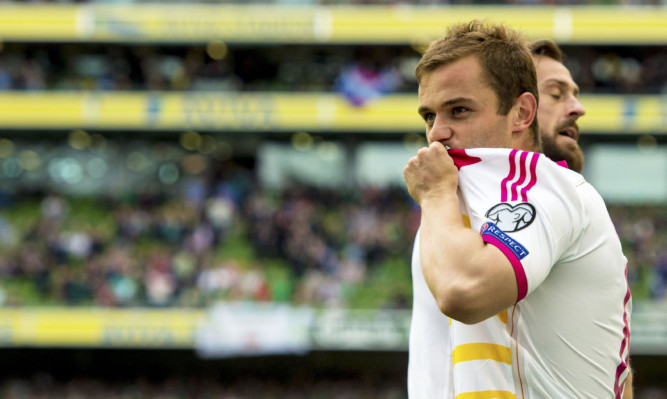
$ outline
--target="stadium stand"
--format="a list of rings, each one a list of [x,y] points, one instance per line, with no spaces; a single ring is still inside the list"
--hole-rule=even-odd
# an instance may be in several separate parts
[[[368,306],[364,299],[375,293],[375,307],[408,307],[411,287],[406,283],[383,296],[382,283],[369,285],[378,269],[387,270],[389,280],[404,281],[409,278],[408,270],[400,266],[408,261],[411,240],[418,224],[419,214],[402,188],[358,188],[346,191],[300,185],[287,187],[275,192],[258,187],[250,170],[226,162],[224,175],[208,181],[201,177],[186,178],[175,194],[128,191],[117,199],[107,195],[91,198],[64,195],[58,192],[20,191],[5,196],[0,233],[5,244],[0,266],[3,279],[4,304],[8,306],[62,305],[203,307],[221,300],[279,301],[324,306]],[[610,209],[630,259],[629,277],[635,299],[667,300],[667,250],[664,246],[667,228],[667,213],[662,206],[633,206],[611,205]],[[173,151],[182,153],[175,163],[182,166],[191,155],[172,142]],[[111,162],[107,169],[118,169],[125,166]],[[160,151],[167,150],[165,143],[160,143]],[[119,147],[120,154],[132,151]]]
[[[491,17],[535,19],[526,29],[532,35],[558,39],[589,111],[581,125],[585,150],[600,142],[663,151],[667,142],[664,105],[667,88],[666,8],[659,1],[593,1],[556,13],[553,1],[402,1],[283,1],[263,2],[199,1],[190,18],[178,23],[184,2],[118,1],[0,1],[0,100],[0,314],[0,341],[5,359],[28,358],[2,370],[0,395],[7,398],[80,397],[111,398],[405,398],[404,316],[411,302],[409,257],[420,214],[400,184],[374,185],[352,179],[354,169],[343,171],[347,184],[338,184],[333,171],[306,182],[288,171],[279,185],[269,185],[260,173],[264,143],[277,143],[299,153],[315,153],[317,148],[341,151],[344,162],[361,163],[354,155],[364,143],[390,142],[408,150],[416,148],[421,127],[412,104],[416,90],[413,71],[421,46],[452,19],[479,14],[485,5]],[[278,358],[202,360],[194,355],[195,326],[220,304],[253,303],[317,309],[323,342],[313,343],[309,356]],[[667,199],[607,202],[629,260],[628,276],[637,308],[654,328],[643,337],[664,334],[663,318],[650,318],[667,297]],[[396,317],[393,331],[402,338],[384,354],[370,339],[354,338],[362,346],[347,356],[324,323],[333,312],[370,309],[382,319]],[[667,352],[667,335],[661,342],[647,341],[634,358],[637,399],[667,398],[664,356],[649,356]],[[129,327],[113,337],[113,322]],[[350,315],[350,326],[363,329],[359,320]]]

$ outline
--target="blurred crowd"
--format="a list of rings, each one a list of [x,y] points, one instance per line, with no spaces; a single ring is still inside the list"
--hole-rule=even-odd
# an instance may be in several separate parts
[[[125,90],[150,91],[154,90],[217,91],[285,91],[338,92],[357,105],[385,93],[415,93],[417,89],[414,73],[414,68],[419,59],[419,52],[410,46],[319,46],[315,45],[255,46],[227,45],[221,42],[213,42],[200,46],[158,46],[152,45],[3,43],[0,47],[0,90],[85,90],[102,91]],[[667,92],[667,48],[663,46],[562,46],[567,55],[566,62],[583,93],[614,94],[658,94]]]
[[[637,299],[649,298],[660,301],[667,301],[667,207],[652,207],[612,205],[608,207],[614,224],[623,244],[625,254],[628,258],[628,278],[631,283],[633,297]]]
[[[144,149],[131,142],[115,151],[124,156],[107,159],[106,169],[117,172],[132,166],[130,148],[149,154],[174,153],[174,179],[153,185],[163,167],[144,168],[144,178],[136,181],[121,173],[115,182],[110,172],[90,181],[106,180],[108,185],[81,196],[63,190],[87,180],[59,181],[54,178],[71,178],[77,169],[87,167],[101,158],[65,158],[44,159],[42,167],[5,179],[5,188],[0,190],[0,304],[5,306],[66,305],[185,307],[203,307],[218,301],[248,300],[270,301],[328,307],[406,308],[411,306],[410,257],[414,235],[419,223],[419,211],[403,187],[362,187],[336,188],[293,184],[272,190],[259,185],[252,166],[212,159],[205,168],[187,172],[187,161],[192,155],[176,143],[157,143]],[[667,300],[667,209],[663,206],[610,205],[610,211],[629,258],[629,277],[635,299]],[[35,177],[38,170],[43,170],[42,181]],[[78,171],[85,176],[96,169]],[[47,150],[53,153],[58,146],[51,145]],[[17,184],[34,180],[36,184]],[[158,161],[148,158],[144,164]]]
[[[459,5],[492,5],[496,4],[519,5],[580,5],[584,4],[591,5],[660,5],[662,0],[248,0],[244,1],[238,0],[196,0],[195,3],[208,4],[268,4],[291,5],[400,5],[404,4],[411,5],[440,5],[444,4]],[[133,4],[154,2],[156,0],[0,0],[0,3],[6,2],[11,3],[90,3],[113,4]],[[167,0],[163,3],[183,3],[185,0]]]
[[[130,191],[114,186],[120,194],[116,196],[105,193],[89,196],[69,196],[58,192],[58,185],[47,181],[38,189],[20,188],[0,193],[0,299],[4,306],[60,304],[110,306],[204,306],[220,300],[248,300],[302,303],[318,306],[354,306],[405,307],[409,305],[410,290],[408,262],[412,240],[418,221],[418,213],[402,189],[362,188],[349,192],[323,188],[296,186],[277,191],[267,191],[258,186],[252,171],[231,162],[220,162],[220,173],[184,176],[170,194],[159,190],[151,191],[147,180],[137,181]],[[125,164],[110,164],[108,168],[123,169]],[[27,171],[23,178],[30,181]],[[40,191],[50,186],[50,192]]]
[[[40,374],[32,379],[13,379],[1,382],[0,395],[5,399],[62,399],[85,398],[108,399],[270,399],[278,398],[293,399],[356,399],[361,398],[376,399],[400,399],[407,398],[402,381],[361,381],[354,379],[345,380],[324,378],[308,383],[290,384],[284,381],[278,381],[256,378],[245,378],[233,383],[224,383],[211,378],[203,378],[191,379],[171,377],[161,381],[153,381],[141,379],[135,382],[118,382],[87,378],[75,378],[67,382],[53,380],[49,375]]]
[[[159,381],[153,381],[142,379],[132,382],[87,378],[73,378],[67,381],[55,381],[47,374],[39,374],[32,378],[18,378],[1,381],[0,395],[5,399],[66,399],[85,398],[108,399],[279,399],[405,399],[407,395],[402,378],[390,378],[382,380],[336,379],[321,377],[317,381],[296,384],[287,382],[256,378],[244,378],[232,383],[224,383],[211,378],[201,378],[191,379],[172,377]],[[664,399],[667,395],[667,390],[660,387],[642,387],[635,390],[634,397],[638,399]]]
[[[385,47],[311,46],[273,46],[231,47],[219,41],[199,46],[177,46],[73,44],[40,44],[4,43],[0,48],[0,90],[92,90],[109,91],[133,90],[142,91],[165,90],[218,91],[323,91],[338,90],[356,95],[349,90],[360,90],[365,87],[366,93],[378,92],[413,91],[412,77],[418,54],[410,48]]]

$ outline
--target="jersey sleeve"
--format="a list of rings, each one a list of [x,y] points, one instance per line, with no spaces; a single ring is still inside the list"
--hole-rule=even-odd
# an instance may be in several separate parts
[[[482,161],[461,168],[459,174],[459,186],[473,229],[478,230],[485,242],[498,248],[509,260],[514,270],[518,288],[518,302],[540,285],[560,260],[567,258],[586,220],[575,187],[578,174],[565,169],[549,160],[541,154],[516,150],[497,150],[485,149],[488,151],[469,151]]]

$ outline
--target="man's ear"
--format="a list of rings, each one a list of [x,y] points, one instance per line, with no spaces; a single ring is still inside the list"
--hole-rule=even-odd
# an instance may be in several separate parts
[[[524,91],[518,98],[512,110],[513,119],[512,122],[512,133],[519,133],[530,127],[536,115],[537,109],[537,102],[533,94]]]

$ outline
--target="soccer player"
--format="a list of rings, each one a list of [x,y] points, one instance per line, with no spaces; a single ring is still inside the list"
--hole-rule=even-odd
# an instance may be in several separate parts
[[[537,115],[544,154],[554,161],[566,161],[569,168],[577,172],[582,173],[584,161],[584,155],[578,144],[579,132],[577,120],[585,114],[585,109],[579,100],[579,87],[574,81],[569,71],[562,62],[564,58],[561,50],[555,43],[549,40],[541,40],[531,43],[530,47],[536,67],[537,79],[540,102]]]
[[[579,99],[579,89],[570,72],[564,64],[564,56],[558,45],[549,39],[535,41],[530,44],[530,48],[536,68],[537,81],[539,97],[538,113],[539,128],[544,154],[554,161],[565,161],[569,169],[582,173],[585,158],[583,152],[578,144],[579,130],[577,123],[578,119],[585,115],[585,109]],[[632,380],[632,371],[630,368],[624,391],[623,399],[633,399]]]
[[[444,38],[432,42],[416,69],[419,86],[419,113],[424,119],[429,147],[420,150],[403,171],[410,195],[421,205],[422,217],[413,255],[414,306],[410,340],[409,393],[411,398],[569,398],[573,397],[620,398],[628,372],[627,367],[631,300],[625,276],[626,261],[602,199],[580,174],[565,169],[536,151],[540,150],[537,122],[537,89],[535,67],[526,41],[516,32],[504,26],[475,21],[452,26]]]

